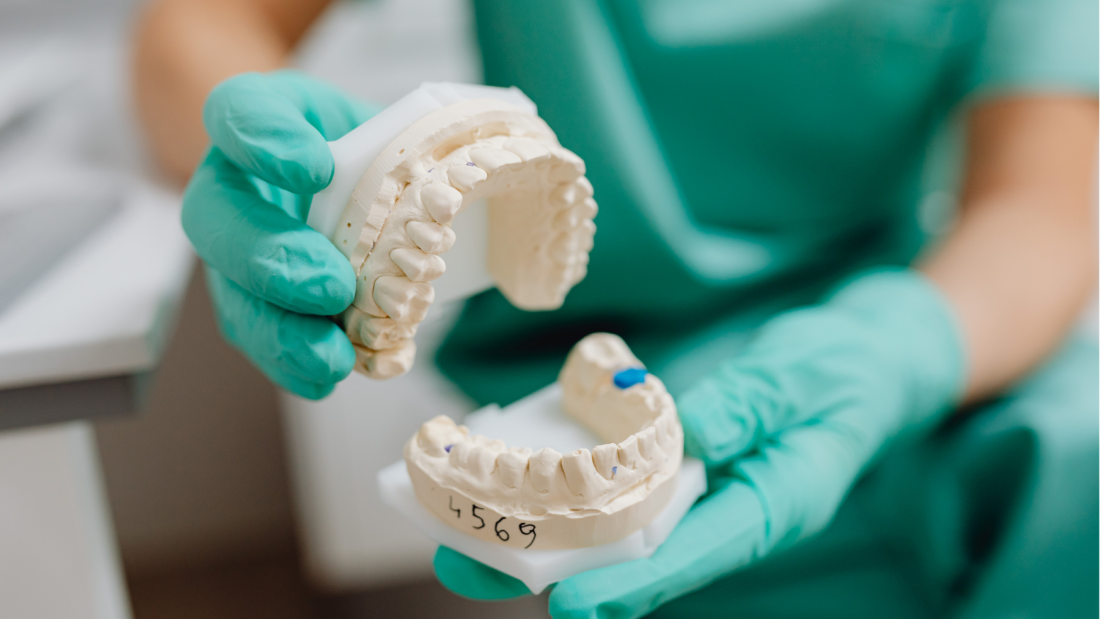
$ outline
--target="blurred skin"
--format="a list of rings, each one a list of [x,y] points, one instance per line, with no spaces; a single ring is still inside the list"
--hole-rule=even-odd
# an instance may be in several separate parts
[[[968,151],[959,222],[944,242],[918,267],[943,290],[961,322],[969,358],[967,400],[976,401],[995,394],[1035,366],[1059,344],[1094,289],[1097,277],[1092,192],[1097,130],[1097,102],[1089,98],[1069,96],[1030,96],[995,99],[981,103],[967,113]],[[138,108],[154,150],[164,167],[181,183],[186,181],[208,145],[201,112],[207,93],[223,79],[245,71],[267,71],[284,66],[301,36],[326,7],[328,0],[160,0],[149,7],[139,22],[134,76]]]

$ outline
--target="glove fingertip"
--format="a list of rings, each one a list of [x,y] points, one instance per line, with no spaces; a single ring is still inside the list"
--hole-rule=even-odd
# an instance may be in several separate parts
[[[531,594],[530,590],[519,580],[474,560],[445,546],[439,546],[433,560],[434,571],[440,583],[451,592],[464,597],[481,600],[499,600],[513,598]]]

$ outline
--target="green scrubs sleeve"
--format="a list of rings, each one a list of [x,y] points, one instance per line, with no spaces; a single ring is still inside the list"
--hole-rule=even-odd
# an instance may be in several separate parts
[[[972,64],[964,89],[971,95],[979,98],[1021,92],[1045,92],[1096,95],[1098,88],[1098,2],[1094,0],[1003,0],[993,5],[987,20],[985,35]]]

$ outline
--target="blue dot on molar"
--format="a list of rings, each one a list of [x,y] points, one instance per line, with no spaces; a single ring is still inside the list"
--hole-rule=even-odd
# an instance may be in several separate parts
[[[451,444],[444,447],[445,451],[449,453],[453,447],[455,445]]]
[[[622,389],[626,389],[636,384],[643,383],[648,372],[642,368],[629,368],[617,372],[613,377],[613,381],[616,387]]]
[[[614,477],[617,472],[617,466],[613,466],[612,469],[612,476]]]

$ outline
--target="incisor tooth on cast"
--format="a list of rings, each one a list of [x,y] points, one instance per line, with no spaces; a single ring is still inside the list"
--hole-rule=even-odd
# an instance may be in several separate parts
[[[467,459],[467,470],[476,477],[484,477],[489,475],[494,469],[497,457],[497,452],[487,446],[475,445],[468,454]]]
[[[637,435],[631,435],[620,443],[618,452],[619,460],[623,465],[632,469],[636,467],[637,463],[642,459],[639,451]]]
[[[399,322],[421,322],[434,299],[434,290],[430,283],[414,282],[405,277],[387,276],[381,276],[376,280],[373,295],[374,302],[392,319]]]
[[[462,192],[468,192],[487,178],[487,173],[472,162],[467,164],[463,164],[452,166],[447,170],[448,178],[452,186],[456,189]]]
[[[644,459],[650,460],[664,455],[659,449],[656,433],[656,429],[653,425],[636,434],[640,454]]]
[[[512,448],[501,453],[497,458],[497,465],[502,483],[509,488],[518,488],[522,486],[531,453],[530,448]]]
[[[452,247],[456,237],[454,231],[449,227],[438,223],[418,221],[411,221],[406,225],[406,230],[411,240],[424,252],[432,254],[441,254],[446,252]]]
[[[549,199],[552,205],[558,208],[565,208],[570,206],[576,201],[577,195],[577,188],[575,184],[571,183],[560,184],[550,192]]]
[[[519,156],[524,162],[528,162],[544,160],[550,158],[550,153],[549,149],[539,142],[535,140],[527,138],[510,138],[503,143],[503,147],[507,150]]]
[[[608,443],[600,445],[595,447],[592,452],[593,458],[593,463],[597,472],[604,478],[609,480],[613,478],[615,474],[615,468],[618,464],[618,449],[617,445]]]
[[[528,468],[531,485],[537,492],[544,493],[550,492],[553,487],[555,478],[560,469],[562,454],[551,448],[544,448],[535,452],[529,460]]]
[[[493,173],[502,167],[513,164],[521,163],[521,158],[515,154],[500,148],[487,147],[483,148],[478,148],[470,151],[470,160],[488,173]]]
[[[421,201],[428,212],[435,221],[444,224],[450,224],[462,206],[462,195],[456,188],[440,183],[430,183],[421,189],[420,196]]]
[[[436,255],[426,253],[419,249],[409,248],[399,248],[393,250],[390,255],[391,259],[405,274],[412,282],[430,282],[441,276],[445,271],[446,266],[442,258]]]
[[[550,255],[555,262],[563,266],[575,262],[577,258],[576,253],[578,244],[578,240],[573,235],[567,234],[562,234],[552,242],[549,248]]]
[[[599,476],[594,466],[591,452],[587,449],[579,449],[564,456],[561,464],[567,485],[571,492],[575,495],[586,497],[594,497],[599,491]]]

